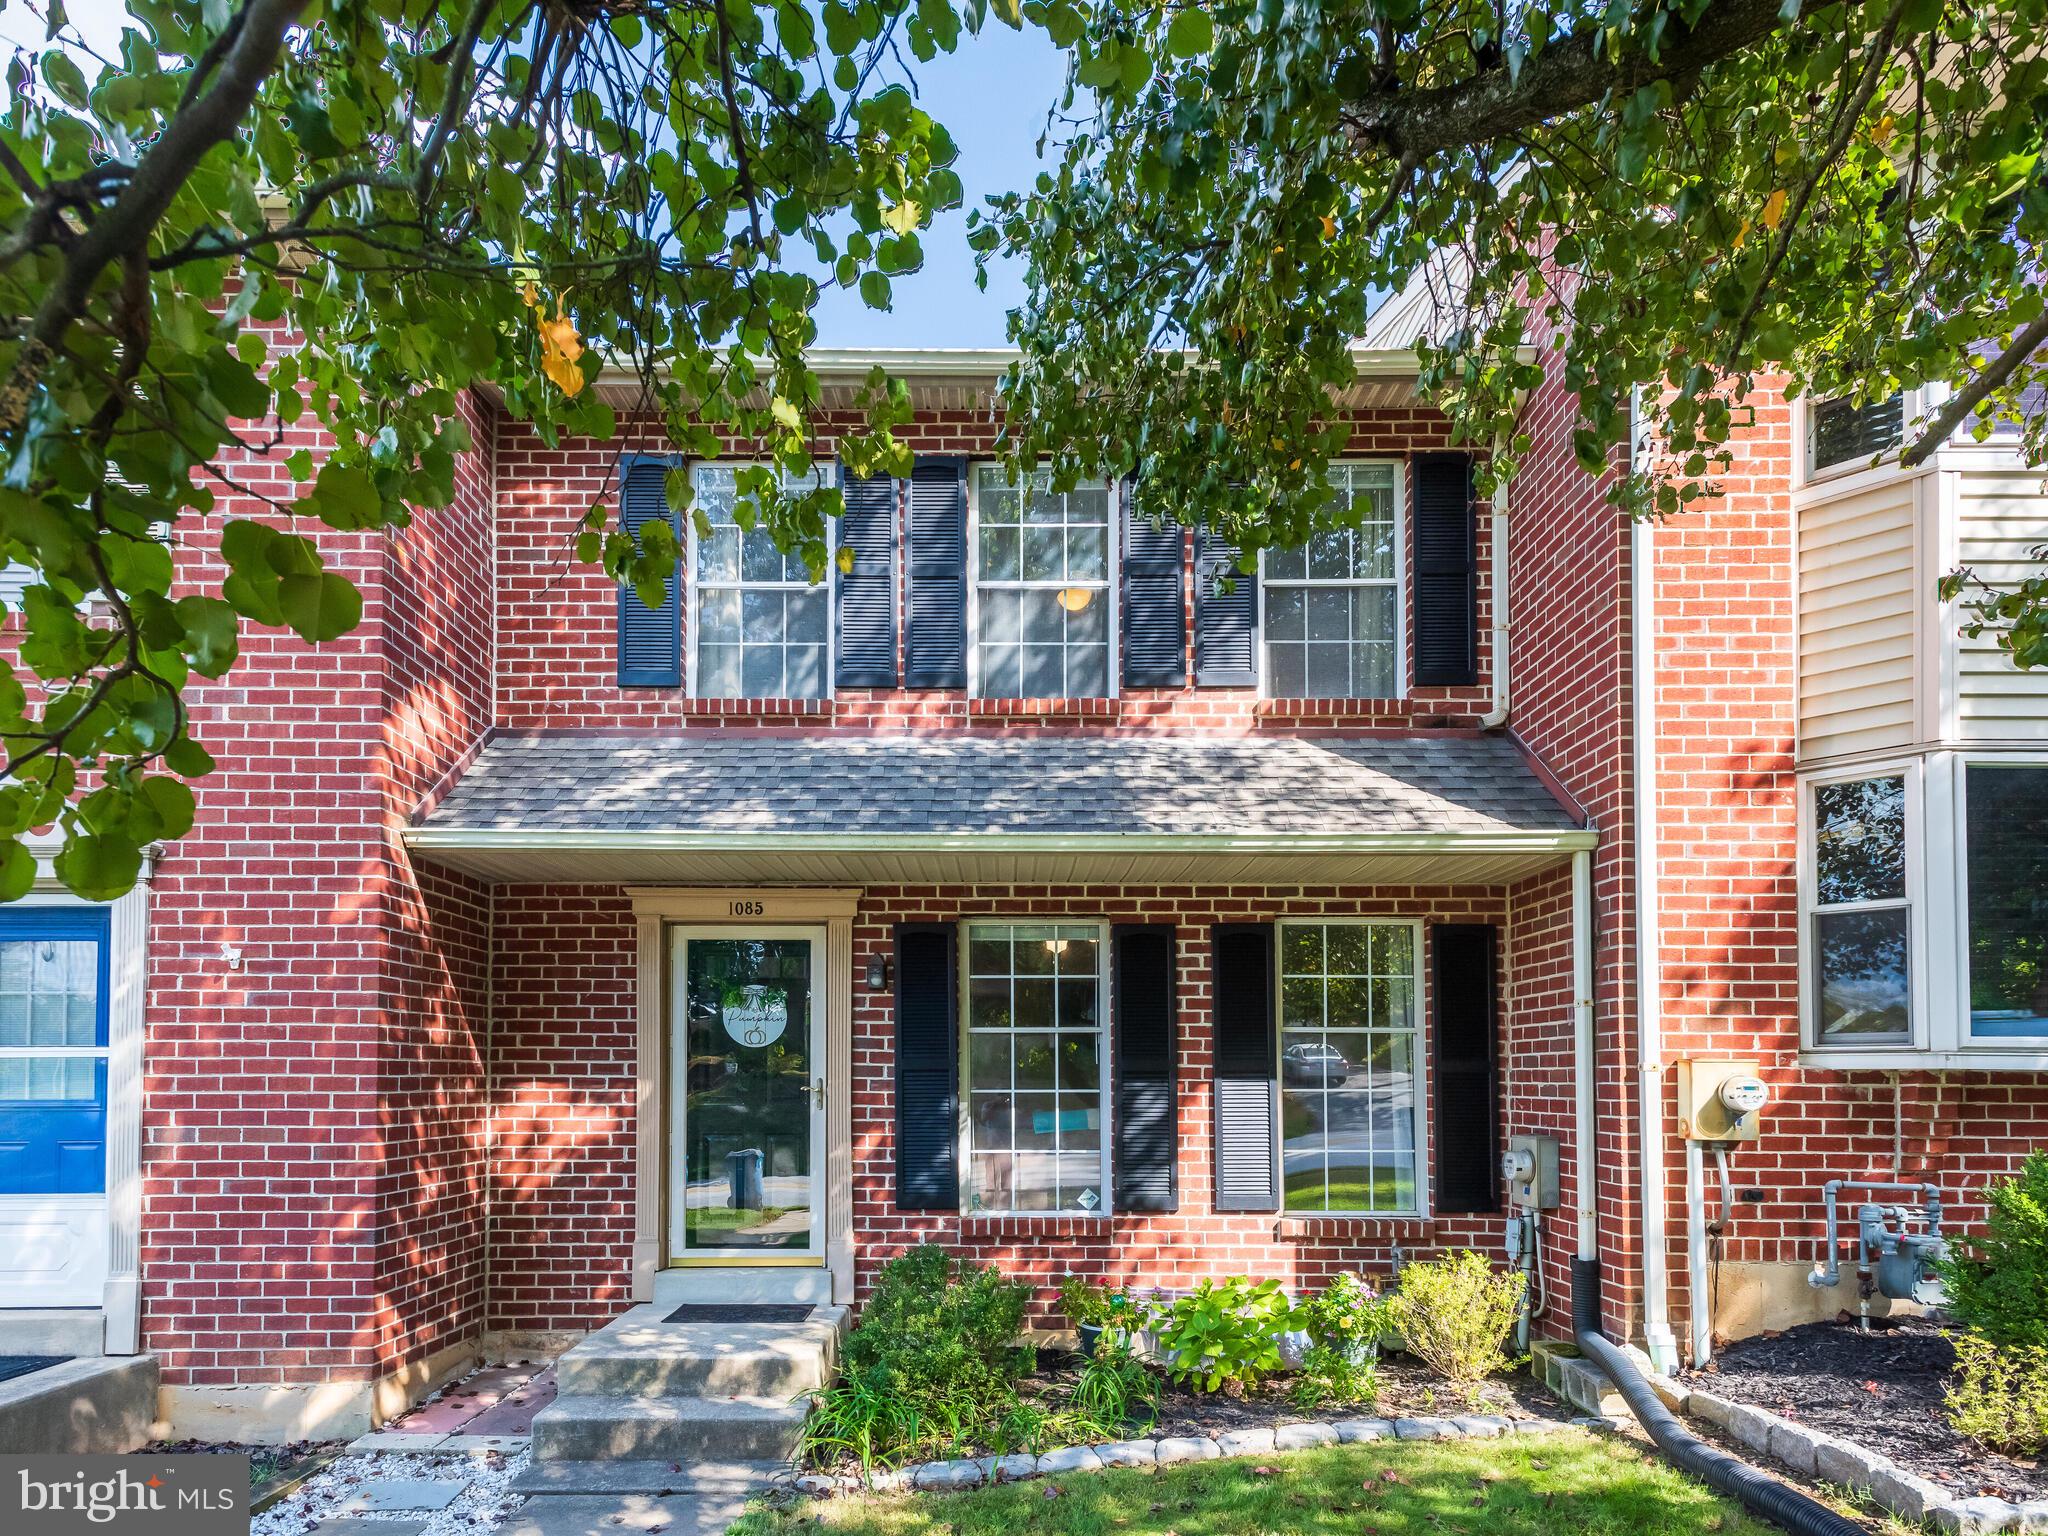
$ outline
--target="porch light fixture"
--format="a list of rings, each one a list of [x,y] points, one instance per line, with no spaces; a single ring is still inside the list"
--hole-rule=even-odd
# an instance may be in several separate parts
[[[1094,594],[1093,589],[1084,587],[1069,587],[1060,590],[1057,595],[1057,600],[1061,607],[1070,613],[1079,613],[1086,609],[1092,601]]]
[[[878,954],[869,957],[866,963],[865,974],[866,988],[871,991],[878,992],[886,990],[890,984],[891,962],[886,955]]]

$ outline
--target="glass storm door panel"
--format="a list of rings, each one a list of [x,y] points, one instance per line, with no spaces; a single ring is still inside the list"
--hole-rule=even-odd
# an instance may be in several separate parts
[[[813,1030],[821,947],[811,935],[691,934],[682,943],[680,1037],[677,1042],[679,1176],[672,1187],[672,1227],[681,1240],[676,1254],[796,1257],[817,1253],[817,1179],[821,1086]]]

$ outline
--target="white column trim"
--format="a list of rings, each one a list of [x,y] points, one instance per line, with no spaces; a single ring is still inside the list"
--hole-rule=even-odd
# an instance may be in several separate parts
[[[853,960],[852,919],[850,915],[828,920],[825,999],[827,1111],[825,1180],[825,1254],[832,1281],[832,1299],[843,1306],[853,1298],[855,1244],[852,1207],[852,1042]]]
[[[652,1301],[656,1273],[662,1266],[662,1187],[663,1149],[662,1077],[664,945],[666,926],[658,912],[642,909],[637,922],[637,988],[635,1224],[631,1298],[636,1302]]]
[[[134,1355],[141,1351],[140,1233],[142,1210],[141,1128],[143,1107],[150,895],[157,855],[152,849],[145,856],[136,884],[110,906],[109,1097],[106,1152],[109,1235],[108,1271],[103,1293],[105,1320],[104,1350],[109,1355]]]

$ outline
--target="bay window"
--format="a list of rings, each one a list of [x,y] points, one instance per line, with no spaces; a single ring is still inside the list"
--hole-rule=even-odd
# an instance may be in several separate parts
[[[1286,1211],[1370,1214],[1419,1212],[1418,942],[1415,924],[1395,921],[1287,921],[1279,927],[1281,1148]]]
[[[780,552],[765,529],[742,526],[737,464],[703,462],[692,467],[696,507],[710,527],[692,532],[694,694],[710,698],[824,698],[830,693],[830,593],[826,583],[812,581],[802,559]]]
[[[1964,772],[1969,1034],[1979,1039],[2048,1037],[2048,765],[1969,763]]]
[[[1263,557],[1263,632],[1265,691],[1272,697],[1396,697],[1400,692],[1400,526],[1397,465],[1382,463],[1336,463],[1329,468],[1329,482],[1336,495],[1330,516],[1343,525],[1323,527],[1303,547],[1268,549]]]
[[[972,922],[965,928],[967,1210],[979,1212],[1099,1212],[1109,1192],[1107,1156],[1106,981],[1104,931],[1096,924]]]
[[[1810,924],[1814,1040],[1820,1045],[1895,1044],[1911,1041],[1911,906],[1908,895],[1907,788],[1904,774],[1894,773],[1859,779],[1818,783],[1812,789],[1814,862]]]
[[[974,472],[974,654],[978,695],[991,698],[1103,697],[1110,692],[1112,492],[1108,484],[1082,485],[1065,492],[1054,491],[1046,472],[1010,484],[1001,465],[979,465]]]

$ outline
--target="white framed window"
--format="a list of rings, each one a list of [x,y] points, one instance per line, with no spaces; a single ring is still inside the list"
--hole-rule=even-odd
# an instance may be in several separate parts
[[[971,471],[970,590],[971,679],[974,696],[988,698],[1079,698],[1112,696],[1116,674],[1116,494],[1110,484],[1079,485],[1067,492],[1053,491],[1049,473],[1041,472],[1013,485],[1000,464],[979,464]]]
[[[1336,494],[1335,526],[1324,527],[1299,549],[1265,549],[1261,563],[1260,669],[1264,694],[1281,698],[1394,698],[1403,694],[1403,467],[1391,461],[1348,461],[1331,465],[1328,479]]]
[[[962,1138],[966,1173],[965,1207],[969,1212],[1003,1214],[1104,1214],[1109,1207],[1107,932],[1103,924],[985,919],[962,924],[963,1048]]]
[[[801,558],[781,553],[765,530],[741,526],[737,472],[752,465],[703,461],[690,466],[696,506],[710,526],[701,533],[692,518],[688,534],[690,694],[697,697],[821,699],[831,696],[833,664],[830,585],[812,582]],[[819,484],[829,484],[834,468],[822,464],[814,473]]]
[[[1972,760],[1961,764],[1959,822],[1963,872],[1961,907],[1963,1018],[1967,1044],[2039,1044],[2048,1039],[2048,762],[2020,760]]]
[[[1420,1053],[1420,925],[1413,920],[1327,918],[1282,920],[1278,927],[1282,1205],[1288,1213],[1421,1216],[1427,1207],[1420,1163],[1425,1089]]]
[[[1910,764],[1809,781],[1804,790],[1805,856],[1802,860],[1805,915],[1802,934],[1808,1041],[1816,1048],[1910,1046],[1920,1037],[1914,893],[1918,880],[1918,767]]]

